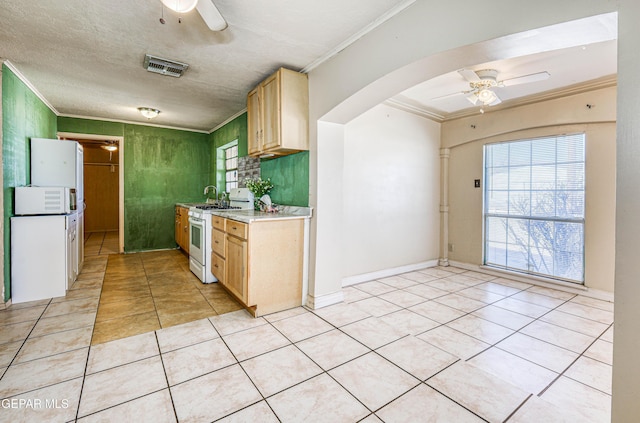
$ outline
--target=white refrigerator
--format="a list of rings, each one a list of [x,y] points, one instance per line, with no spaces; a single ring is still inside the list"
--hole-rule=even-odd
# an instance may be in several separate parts
[[[83,176],[83,148],[77,141],[35,138],[32,138],[30,143],[31,149],[31,185],[38,186],[57,186],[75,189],[78,207],[78,211],[82,211],[84,202]]]
[[[84,216],[84,161],[83,148],[77,141],[36,138],[31,138],[30,146],[31,150],[31,185],[38,186],[52,187],[57,186],[75,189],[76,195],[78,230],[78,244],[76,273],[80,272],[84,259],[84,244],[83,240]]]

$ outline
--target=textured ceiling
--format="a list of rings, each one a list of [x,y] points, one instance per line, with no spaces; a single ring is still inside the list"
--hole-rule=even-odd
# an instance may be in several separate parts
[[[180,24],[177,15],[163,8],[160,0],[1,0],[0,5],[0,58],[8,59],[60,115],[134,122],[148,122],[137,112],[137,107],[160,108],[161,113],[152,124],[209,132],[245,108],[247,91],[281,66],[296,70],[308,69],[337,51],[368,28],[411,4],[415,0],[291,0],[269,1],[213,0],[230,26],[223,32],[211,32],[196,11],[183,15]],[[508,59],[478,63],[469,69],[497,69],[501,80],[543,71],[552,74],[547,81],[495,89],[504,103],[491,109],[512,106],[545,93],[569,92],[565,88],[615,83],[617,18],[611,14],[584,20],[569,33],[559,32],[557,36],[572,48],[553,48],[550,41],[536,38],[493,43],[493,49],[504,49]],[[388,103],[441,121],[479,112],[480,106],[474,106],[462,95],[433,100],[439,96],[469,90],[468,82],[456,71],[429,80],[393,97]],[[176,78],[151,73],[142,68],[146,53],[190,64],[184,76]],[[499,52],[489,51],[477,56],[500,57]],[[164,12],[165,25],[158,21]]]
[[[158,22],[163,12],[160,0],[3,0],[0,4],[0,57],[9,61],[61,115],[116,120],[146,122],[136,111],[141,106],[161,109],[161,114],[151,122],[155,124],[204,131],[209,131],[246,107],[246,94],[254,86],[280,66],[300,70],[327,56],[341,44],[383,16],[413,2],[405,0],[297,0],[267,1],[214,0],[229,26],[224,32],[211,32],[196,11],[183,15],[180,24],[175,13],[164,10],[165,25]],[[143,60],[146,53],[190,64],[184,76],[177,78],[150,73],[143,68]]]

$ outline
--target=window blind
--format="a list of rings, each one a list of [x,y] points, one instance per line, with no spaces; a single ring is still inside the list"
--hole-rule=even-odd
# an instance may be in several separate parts
[[[533,274],[537,274],[580,283],[584,281],[585,139],[584,134],[571,134],[485,145],[484,242],[485,264]]]

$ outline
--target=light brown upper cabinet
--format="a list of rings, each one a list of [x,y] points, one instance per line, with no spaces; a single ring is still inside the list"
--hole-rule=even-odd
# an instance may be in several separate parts
[[[306,74],[280,68],[251,91],[247,97],[248,123],[248,153],[252,156],[265,157],[286,155],[309,149],[308,130],[308,78]]]

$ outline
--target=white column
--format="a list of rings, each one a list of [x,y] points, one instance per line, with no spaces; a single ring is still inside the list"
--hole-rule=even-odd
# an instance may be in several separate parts
[[[440,184],[441,188],[440,193],[440,238],[441,242],[440,249],[440,257],[438,263],[441,266],[449,266],[448,255],[448,225],[449,211],[448,196],[449,174],[448,168],[449,164],[450,150],[449,148],[440,149]]]

